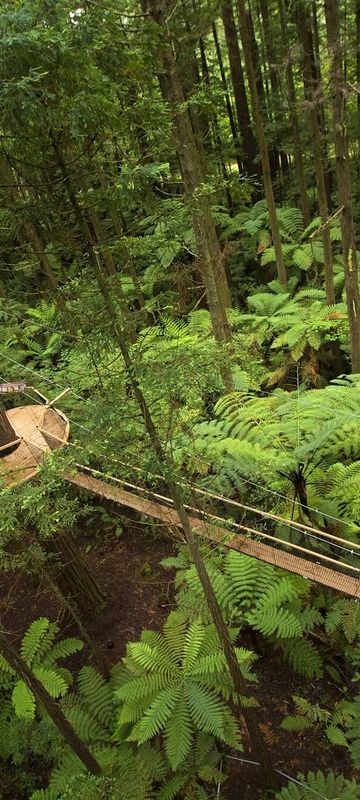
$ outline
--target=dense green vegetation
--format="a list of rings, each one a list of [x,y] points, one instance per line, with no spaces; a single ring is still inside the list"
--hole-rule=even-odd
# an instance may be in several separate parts
[[[0,28],[0,382],[25,381],[25,392],[0,396],[0,569],[5,590],[0,593],[0,799],[15,800],[209,800],[217,798],[360,799],[356,774],[360,767],[360,608],[357,599],[219,544],[212,546],[195,536],[188,510],[221,519],[226,530],[246,529],[281,539],[285,552],[310,548],[310,560],[359,576],[360,514],[360,314],[357,241],[360,222],[360,3],[356,0],[197,0],[85,1],[74,5],[64,0],[2,0]],[[111,606],[121,615],[115,571],[103,584],[86,560],[93,548],[107,555],[134,525],[140,542],[170,536],[161,564],[172,588],[152,629],[133,627],[119,658],[113,658],[91,625]],[[50,453],[35,478],[5,489],[1,463],[12,434],[5,411],[17,405],[42,403],[33,388],[50,399],[68,389],[58,403],[71,422],[71,445]],[[182,533],[98,500],[70,485],[65,477],[80,466],[169,498],[181,519]],[[284,731],[294,754],[306,740],[315,757],[298,764],[276,748]],[[267,717],[276,672],[284,677],[276,714]],[[138,583],[152,576],[152,565],[144,562]]]

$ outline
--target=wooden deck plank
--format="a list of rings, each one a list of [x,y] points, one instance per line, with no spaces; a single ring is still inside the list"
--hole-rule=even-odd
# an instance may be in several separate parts
[[[214,542],[243,553],[274,566],[302,576],[310,580],[342,593],[356,598],[360,597],[360,580],[319,564],[314,563],[295,555],[239,534],[233,537],[229,530],[210,524],[203,520],[190,516],[191,525],[201,536]],[[177,513],[173,509],[136,495],[98,479],[84,473],[67,473],[66,478],[73,484],[112,501],[133,509],[143,514],[160,520],[170,526],[181,526]]]
[[[35,476],[39,467],[43,462],[45,453],[60,446],[59,442],[51,438],[51,433],[65,440],[69,438],[69,423],[65,415],[58,411],[39,404],[26,406],[20,406],[7,411],[7,415],[17,435],[22,440],[17,448],[9,454],[0,454],[0,488],[10,488],[16,484]],[[38,428],[43,428],[45,422],[49,435],[44,436]]]

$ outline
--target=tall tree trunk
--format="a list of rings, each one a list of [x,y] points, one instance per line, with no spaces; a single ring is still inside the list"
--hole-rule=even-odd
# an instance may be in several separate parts
[[[269,71],[271,90],[271,95],[268,101],[268,113],[272,120],[276,138],[275,143],[278,152],[283,182],[286,176],[289,172],[289,163],[287,154],[282,147],[281,136],[282,120],[280,119],[279,108],[282,114],[280,99],[280,83],[277,63],[277,56],[274,44],[274,35],[271,27],[270,16],[271,10],[269,6],[268,0],[260,0],[259,4],[264,35],[264,42]]]
[[[191,211],[197,250],[197,256],[212,322],[215,339],[221,347],[228,346],[231,340],[230,328],[227,319],[226,310],[231,304],[230,293],[222,254],[220,249],[209,196],[202,188],[206,182],[206,176],[199,153],[177,68],[176,56],[171,35],[164,22],[166,9],[161,0],[150,0],[149,5],[150,11],[162,34],[163,45],[161,50],[162,62],[162,73],[160,79],[163,95],[169,103],[173,116],[173,133],[179,160],[186,195]],[[221,372],[227,390],[233,391],[233,382],[228,361],[228,354],[224,349]]]
[[[229,632],[222,615],[213,587],[197,544],[183,500],[182,490],[173,477],[175,467],[165,451],[155,426],[145,398],[136,376],[133,364],[124,335],[118,321],[116,309],[113,304],[104,276],[98,267],[96,274],[99,286],[109,318],[112,322],[113,337],[122,356],[130,385],[144,421],[144,425],[164,478],[169,494],[178,513],[192,560],[196,568],[208,607],[222,646],[235,691],[239,697],[249,697],[248,688],[237,659],[235,649],[230,637]],[[245,720],[251,744],[260,762],[266,783],[270,787],[276,788],[278,784],[277,777],[259,725],[255,711],[244,704],[241,709]],[[123,309],[122,316],[126,318],[128,309]]]
[[[357,104],[358,129],[357,131],[358,139],[360,136],[360,0],[355,0],[355,7],[356,47],[356,81],[358,85]]]
[[[317,103],[319,89],[316,72],[311,54],[312,50],[311,32],[306,22],[308,17],[303,18],[303,3],[297,5],[296,21],[300,39],[303,47],[303,74],[305,97],[308,102],[312,138],[314,165],[322,232],[321,231],[324,251],[324,267],[326,296],[329,304],[335,304],[335,295],[333,271],[333,259],[329,223],[329,215],[323,158],[322,140]]]
[[[226,200],[230,214],[233,215],[234,211],[232,199],[228,184],[228,174],[223,154],[220,129],[217,116],[215,111],[213,111],[211,117],[214,148],[216,154],[221,168],[221,173],[225,186],[225,192]],[[200,36],[199,44],[202,72],[202,79],[206,87],[210,88],[210,74],[207,62],[205,46],[203,38]],[[229,287],[231,287],[231,276],[229,276],[228,271],[226,271]]]
[[[286,63],[286,79],[290,116],[294,147],[293,152],[295,165],[296,179],[305,227],[310,223],[310,211],[306,183],[302,151],[303,149],[301,140],[299,123],[297,111],[297,102],[295,84],[292,65],[286,15],[285,0],[278,0],[278,4],[281,27]],[[262,3],[266,5],[266,0],[262,0]]]
[[[304,52],[303,56],[309,67],[309,78],[304,75],[304,85],[305,97],[307,92],[307,88],[306,83],[311,79],[312,93],[312,100],[318,99],[322,93],[322,81],[320,63],[316,50],[315,35],[313,29],[313,19],[311,7],[306,0],[294,0],[294,6],[300,41]],[[328,150],[325,135],[327,129],[326,125],[325,112],[323,103],[317,101],[316,110],[318,121],[318,129],[320,133],[321,154],[326,192],[327,207],[331,210],[332,177],[331,170],[329,164]]]
[[[337,0],[324,0],[328,46],[331,63],[332,103],[335,137],[336,168],[339,200],[341,207],[341,223],[346,292],[350,331],[352,372],[360,373],[360,309],[358,279],[358,269],[352,206],[350,165],[348,147],[346,105],[344,90],[344,80],[342,51],[340,39],[340,30]]]
[[[104,606],[105,597],[75,543],[71,533],[61,533],[44,541],[44,547],[49,555],[53,574],[56,579],[59,589],[64,597],[69,598],[78,608],[84,619],[89,619],[98,615]]]
[[[227,112],[232,136],[239,174],[242,174],[243,168],[240,152],[241,149],[239,139],[239,132],[238,132],[232,107],[228,90],[222,55],[215,21],[212,25],[212,30],[220,73],[222,86],[223,88]]]
[[[241,133],[244,157],[244,166],[249,175],[258,173],[258,168],[255,163],[256,151],[256,144],[252,130],[249,110],[240,53],[232,4],[232,0],[223,0],[221,7],[221,11],[229,59],[230,72],[233,86],[235,106],[237,114],[238,127]]]
[[[243,48],[255,122],[258,142],[261,158],[265,194],[267,202],[270,224],[276,259],[276,263],[279,282],[285,287],[287,284],[287,278],[276,211],[270,168],[269,157],[265,134],[264,126],[256,82],[254,67],[252,59],[250,37],[246,12],[245,0],[238,0],[238,7],[240,32]]]
[[[88,771],[92,774],[97,775],[101,774],[101,769],[99,764],[86,745],[79,737],[70,723],[66,718],[60,706],[50,695],[39,680],[38,680],[10,642],[10,636],[6,631],[0,630],[0,652],[7,662],[16,673],[25,683],[37,700],[44,708],[53,721],[58,730],[63,738]]]
[[[254,68],[256,82],[256,86],[263,120],[264,128],[267,122],[271,119],[271,115],[268,104],[269,97],[267,96],[266,85],[263,80],[262,67],[262,61],[257,42],[251,9],[251,4],[245,5],[250,41],[252,61]],[[279,172],[279,156],[278,149],[272,141],[268,149],[270,168],[270,173],[273,181],[277,180]]]

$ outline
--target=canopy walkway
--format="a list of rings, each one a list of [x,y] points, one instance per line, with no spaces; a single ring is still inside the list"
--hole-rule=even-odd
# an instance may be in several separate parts
[[[239,523],[228,523],[220,517],[215,517],[195,507],[187,506],[190,521],[193,528],[201,537],[211,542],[243,553],[274,566],[300,575],[319,584],[355,598],[360,598],[360,566],[354,566],[354,558],[360,555],[360,546],[327,532],[287,520],[259,509],[237,504],[227,498],[221,498],[224,502],[228,502],[260,515],[264,519],[277,520],[291,526],[295,530],[331,546],[331,553],[337,548],[348,554],[350,563],[319,551],[309,546],[305,546],[281,539],[270,530],[266,531]],[[48,453],[69,443],[70,425],[65,415],[52,406],[60,396],[50,403],[44,396],[45,404],[19,407],[6,412],[15,436],[14,440],[0,448],[0,480],[4,489],[35,476]],[[159,520],[169,527],[177,529],[182,526],[171,499],[157,494],[144,486],[136,486],[118,478],[107,476],[99,471],[78,465],[76,472],[68,471],[65,476],[68,481],[80,488],[128,508],[132,508],[141,514]],[[194,489],[198,493],[220,498],[200,489]]]

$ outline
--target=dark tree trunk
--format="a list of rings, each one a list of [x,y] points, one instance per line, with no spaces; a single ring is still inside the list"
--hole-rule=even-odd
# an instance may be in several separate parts
[[[225,0],[221,6],[221,12],[228,52],[231,77],[233,86],[235,105],[238,123],[238,127],[241,133],[244,158],[244,166],[249,175],[258,173],[258,167],[255,162],[256,152],[257,148],[252,129],[243,72],[236,28],[232,4],[232,0]]]
[[[76,605],[84,619],[90,619],[99,614],[105,603],[105,597],[77,547],[71,534],[65,533],[45,540],[44,547],[51,557],[52,571],[62,595]]]
[[[318,129],[323,133],[320,137],[321,151],[321,159],[323,166],[327,206],[331,210],[332,177],[325,136],[326,128],[326,123],[324,107],[323,103],[319,101],[322,91],[322,82],[320,65],[320,61],[317,55],[313,29],[313,20],[310,7],[305,0],[295,0],[296,11],[299,35],[299,39],[302,45],[304,52],[304,58],[309,66],[309,77],[304,80],[304,84],[305,96],[307,92],[307,87],[305,83],[311,81],[312,91],[312,100],[314,103],[316,97],[316,111],[318,119]]]
[[[310,223],[310,212],[305,175],[303,158],[302,154],[303,148],[301,140],[300,129],[297,111],[297,101],[294,77],[293,72],[288,34],[288,30],[285,4],[284,0],[278,0],[279,13],[286,63],[286,79],[289,108],[293,139],[293,151],[295,166],[296,178],[304,222],[305,227]],[[266,5],[266,0],[261,1]]]
[[[265,194],[267,202],[270,224],[276,259],[276,263],[279,282],[285,287],[287,284],[287,277],[282,248],[271,177],[269,157],[260,103],[257,89],[253,62],[252,59],[250,37],[246,12],[246,8],[244,0],[238,0],[238,5],[240,32],[243,46],[246,67],[252,102],[253,111],[257,134],[258,143],[261,156],[262,168]]]
[[[7,662],[21,679],[23,680],[29,689],[34,695],[38,702],[43,706],[64,739],[71,749],[91,774],[97,775],[101,774],[101,770],[100,766],[84,742],[80,739],[72,726],[66,718],[60,706],[50,695],[39,680],[35,677],[30,669],[17,652],[10,642],[10,638],[8,633],[2,630],[0,633],[0,652]]]
[[[357,105],[358,127],[358,139],[360,136],[360,0],[355,0],[355,14],[356,36],[356,79],[358,86],[359,93],[357,95]]]
[[[231,297],[222,254],[220,248],[209,195],[201,190],[207,179],[203,160],[200,156],[189,110],[185,102],[185,98],[179,74],[171,35],[164,22],[167,12],[166,3],[161,0],[150,0],[148,8],[164,39],[164,45],[162,49],[162,71],[159,78],[163,96],[169,104],[173,115],[173,135],[177,151],[186,195],[190,205],[197,249],[198,262],[200,267],[216,341],[223,348],[224,358],[221,367],[221,372],[225,385],[230,392],[233,388],[233,381],[225,349],[231,341],[231,334],[226,312],[231,303]]]
[[[82,639],[86,642],[93,657],[97,668],[102,676],[107,680],[109,679],[110,675],[107,664],[102,652],[93,638],[89,633],[81,618],[77,612],[75,606],[68,597],[63,594],[58,583],[57,584],[48,570],[44,574],[51,590],[59,600],[61,605],[66,609],[71,620],[74,622],[78,629]]]
[[[237,162],[239,174],[243,173],[243,167],[240,152],[241,149],[239,139],[239,132],[238,132],[232,107],[228,90],[222,55],[215,22],[212,25],[212,30],[219,67],[222,85],[223,87],[226,106],[234,147],[234,151]]]
[[[335,304],[335,299],[332,247],[328,222],[329,214],[323,158],[322,135],[319,125],[318,100],[319,86],[314,62],[313,53],[312,37],[308,17],[303,15],[303,3],[298,3],[296,13],[297,28],[303,48],[303,74],[305,97],[308,102],[312,139],[314,165],[322,230],[322,238],[324,250],[324,264],[326,296],[329,304]]]
[[[272,115],[267,103],[267,99],[262,72],[261,59],[256,39],[252,13],[251,12],[249,2],[247,9],[247,17],[250,40],[251,54],[255,74],[256,86],[262,114],[264,124],[264,128],[268,120],[270,120]],[[268,148],[271,178],[274,182],[277,179],[279,171],[279,154],[275,144],[272,141]]]
[[[346,293],[350,331],[352,372],[360,373],[360,301],[359,296],[357,256],[352,206],[350,162],[348,148],[346,104],[344,89],[344,73],[337,0],[325,0],[325,10],[328,46],[331,63],[332,101],[335,136],[335,146],[337,181],[339,199],[341,208],[341,224]]]
[[[220,129],[217,117],[216,112],[213,112],[211,121],[212,123],[212,136],[214,145],[214,149],[217,156],[221,169],[221,174],[225,184],[225,194],[226,200],[230,214],[233,215],[234,211],[232,199],[228,184],[228,175],[226,165],[223,156],[223,152]],[[203,38],[200,36],[199,43],[200,55],[201,59],[202,77],[204,84],[208,87],[210,87],[210,74],[207,62],[205,46]],[[229,286],[231,289],[231,277],[226,271]]]

